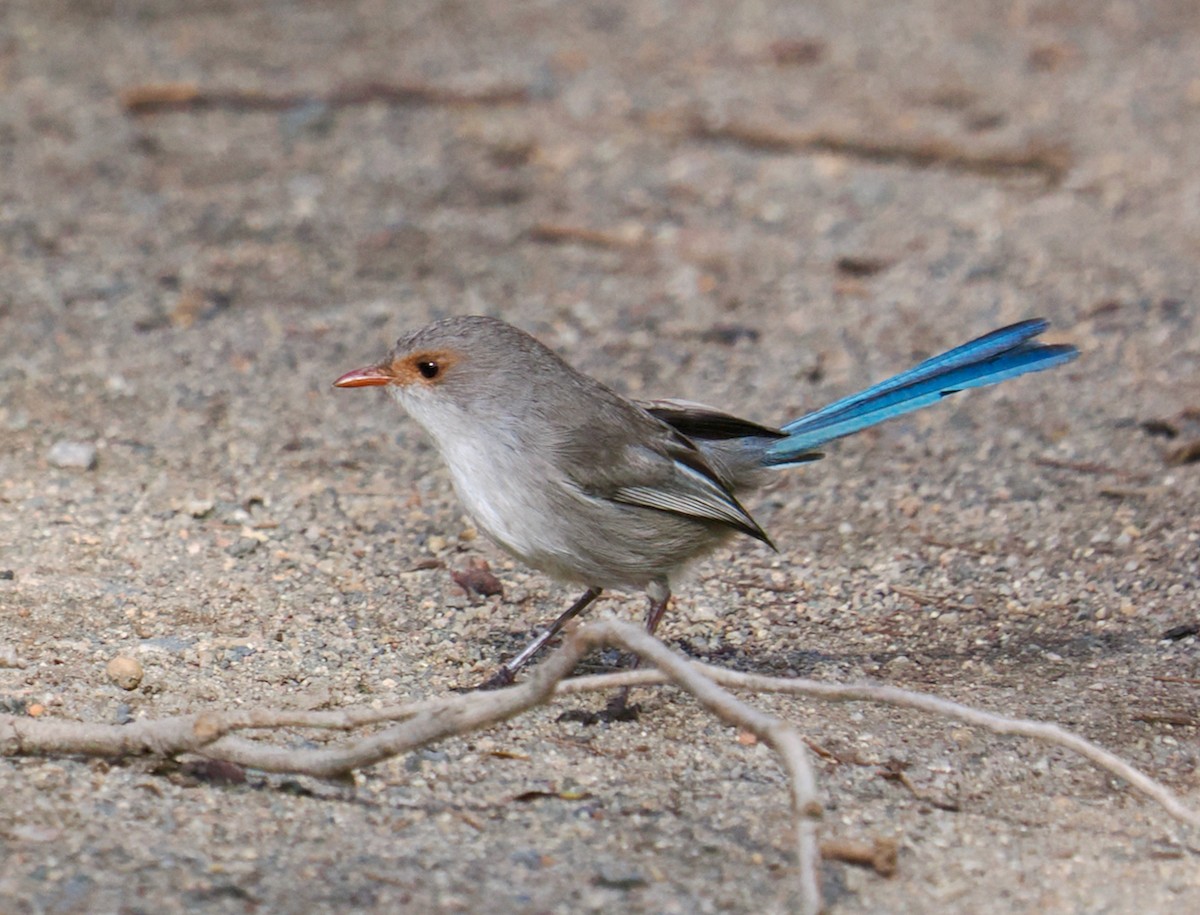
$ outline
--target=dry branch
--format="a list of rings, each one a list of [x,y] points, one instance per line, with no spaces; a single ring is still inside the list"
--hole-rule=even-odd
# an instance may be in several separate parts
[[[625,250],[639,248],[647,243],[647,234],[644,228],[635,224],[628,224],[614,230],[607,230],[575,225],[546,222],[539,222],[530,227],[528,234],[531,240],[548,244],[559,244],[574,243],[589,247],[613,250]]]
[[[825,841],[820,844],[820,851],[823,858],[873,868],[880,876],[891,877],[896,873],[899,847],[895,839],[879,838],[869,843],[841,839]]]
[[[731,142],[755,151],[792,153],[805,152],[826,153],[869,162],[901,165],[917,169],[936,168],[988,177],[1018,176],[1036,178],[1050,186],[1058,185],[1070,170],[1072,157],[1068,149],[1060,144],[1031,143],[1022,148],[983,150],[964,146],[947,139],[932,136],[918,137],[903,136],[883,137],[848,134],[818,129],[806,130],[737,120],[719,121],[696,116],[688,123],[688,134],[697,139]]]
[[[287,772],[325,778],[342,778],[354,771],[448,737],[461,735],[496,723],[553,699],[556,689],[589,649],[611,645],[633,652],[657,668],[664,682],[674,682],[724,721],[753,733],[777,751],[789,777],[794,817],[800,911],[814,915],[821,910],[815,821],[821,814],[814,777],[801,736],[789,725],[750,707],[718,685],[701,670],[634,625],[603,620],[577,629],[524,682],[502,690],[465,694],[378,710],[300,711],[262,709],[204,713],[122,725],[33,720],[0,715],[0,755],[19,756],[80,755],[114,757],[150,754],[169,757],[189,753],[270,772]],[[302,727],[345,730],[376,723],[392,723],[382,731],[329,748],[296,750],[238,736],[241,731]]]
[[[776,678],[737,672],[702,664],[695,664],[713,681],[731,689],[752,691],[756,693],[780,693],[837,702],[867,702],[917,710],[953,719],[1000,734],[1028,737],[1067,749],[1087,759],[1098,767],[1123,780],[1164,808],[1173,818],[1200,828],[1200,813],[1187,807],[1166,787],[1114,754],[1055,724],[994,714],[927,694],[882,685],[829,683],[801,678]],[[617,674],[576,678],[558,685],[557,694],[590,691],[601,688],[654,685],[665,681],[655,670],[636,670]]]
[[[776,751],[787,774],[792,803],[800,912],[815,913],[821,909],[818,878],[819,856],[815,823],[821,812],[814,775],[803,739],[791,725],[758,711],[731,694],[730,690],[786,694],[830,701],[870,702],[928,712],[998,733],[1029,737],[1071,750],[1133,786],[1184,823],[1200,827],[1200,814],[1188,808],[1167,788],[1113,754],[1054,724],[996,715],[933,696],[885,686],[837,684],[739,673],[688,661],[636,626],[607,619],[580,627],[523,682],[503,690],[456,695],[376,709],[321,711],[258,709],[202,713],[120,725],[105,725],[0,715],[0,756],[124,756],[146,755],[169,757],[189,754],[266,771],[335,778],[439,740],[483,728],[566,695],[635,686],[675,684],[724,721],[754,734]],[[319,749],[293,749],[246,737],[243,732],[301,728],[346,731],[385,724],[380,731]],[[565,680],[585,653],[599,646],[616,646],[632,652],[653,668]],[[873,866],[882,874],[894,870],[894,849],[826,842],[830,857]]]
[[[395,106],[489,106],[523,104],[529,100],[529,91],[523,87],[503,85],[475,91],[463,91],[421,83],[394,83],[368,82],[340,87],[325,93],[271,92],[251,89],[204,87],[194,83],[146,84],[127,88],[120,93],[120,102],[127,115],[138,116],[167,112],[219,109],[241,112],[268,111],[288,111],[306,104],[321,104],[334,108],[380,103]]]

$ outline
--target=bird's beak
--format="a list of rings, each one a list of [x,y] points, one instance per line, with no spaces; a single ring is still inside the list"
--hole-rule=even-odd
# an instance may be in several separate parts
[[[338,378],[333,382],[334,386],[343,388],[369,386],[384,386],[395,380],[395,375],[390,364],[380,364],[356,369],[346,373]]]

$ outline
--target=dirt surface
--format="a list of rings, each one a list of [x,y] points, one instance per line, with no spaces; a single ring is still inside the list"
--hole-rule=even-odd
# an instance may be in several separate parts
[[[1068,726],[1128,758],[1200,806],[1197,735],[1200,601],[1200,332],[1196,288],[1200,227],[1200,10],[1193,1],[826,3],[292,3],[6,0],[0,15],[0,702],[7,711],[102,723],[254,705],[323,709],[433,695],[476,682],[574,596],[475,537],[423,435],[377,392],[332,390],[333,377],[380,356],[399,333],[447,313],[494,313],[532,331],[580,367],[633,396],[686,396],[776,424],[999,324],[1044,314],[1083,357],[1068,368],[967,395],[831,447],[826,461],[785,475],[749,503],[781,552],[742,539],[697,568],[661,632],[688,654],[743,670],[886,682]],[[4,912],[783,911],[793,904],[785,784],[770,755],[669,690],[644,695],[640,721],[583,727],[549,710],[364,771],[354,788],[250,773],[245,781],[70,759],[0,761],[0,907]],[[832,862],[823,875],[834,912],[1200,912],[1200,837],[1069,754],[906,713],[763,699],[832,754],[819,761],[828,837],[899,840],[899,873],[891,879]],[[483,558],[501,579],[504,596],[468,597],[450,576]],[[140,687],[122,691],[105,672],[117,654],[139,659]],[[640,618],[642,598],[617,596],[599,611]],[[155,84],[193,84],[163,111]]]

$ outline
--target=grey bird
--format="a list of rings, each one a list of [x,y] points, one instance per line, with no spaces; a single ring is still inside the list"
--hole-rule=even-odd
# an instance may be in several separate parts
[[[819,445],[935,402],[949,394],[1064,364],[1079,355],[1073,346],[1037,343],[1048,322],[1037,318],[1002,328],[927,360],[908,371],[775,429],[699,404],[674,399],[635,403],[575,369],[529,334],[498,319],[480,316],[445,318],[401,338],[383,362],[346,373],[333,382],[336,387],[384,386],[433,440],[450,471],[456,492],[474,522],[497,544],[524,563],[561,580],[586,586],[584,594],[524,650],[504,664],[484,686],[505,685],[541,648],[606,589],[647,592],[650,602],[646,628],[654,633],[670,601],[672,576],[734,535],[743,534],[775,546],[737,497],[759,486],[767,472],[820,459]]]

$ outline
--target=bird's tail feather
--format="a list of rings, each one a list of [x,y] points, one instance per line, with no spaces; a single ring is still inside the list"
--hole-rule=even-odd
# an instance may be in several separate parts
[[[802,462],[820,445],[936,402],[943,397],[961,390],[989,385],[1030,372],[1048,369],[1074,359],[1079,353],[1073,346],[1041,344],[1034,339],[1046,330],[1048,322],[1042,319],[1032,319],[999,329],[927,360],[903,373],[793,421],[781,428],[788,436],[772,443],[764,450],[764,463],[773,466]]]

